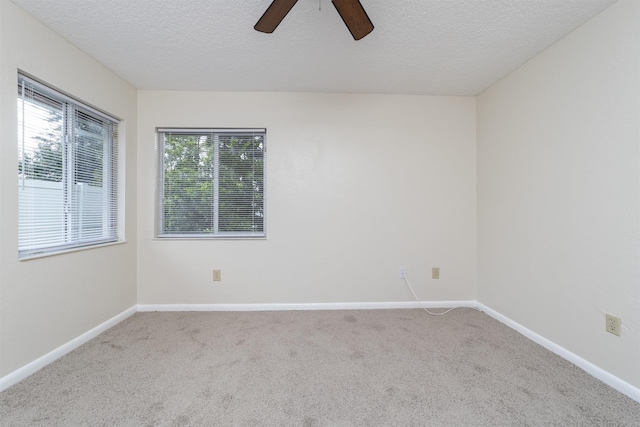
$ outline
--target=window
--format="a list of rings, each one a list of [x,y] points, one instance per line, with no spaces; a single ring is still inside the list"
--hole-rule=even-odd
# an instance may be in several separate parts
[[[159,161],[159,197],[157,237],[198,237],[202,238],[233,237],[265,237],[264,192],[265,129],[158,129]]]
[[[18,181],[19,189],[18,212],[18,252],[21,259],[37,255],[117,241],[117,120],[25,76],[18,75]]]

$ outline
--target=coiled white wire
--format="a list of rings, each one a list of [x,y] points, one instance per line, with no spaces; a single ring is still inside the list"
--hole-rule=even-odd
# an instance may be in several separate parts
[[[477,310],[479,310],[475,307],[455,307],[449,308],[446,310],[442,312],[435,313],[430,311],[425,307],[424,307],[419,299],[416,294],[408,279],[406,277],[403,273],[402,277],[405,282],[411,291],[414,297],[422,309],[429,314],[435,316],[440,316],[446,314],[455,309],[460,308],[473,308]]]

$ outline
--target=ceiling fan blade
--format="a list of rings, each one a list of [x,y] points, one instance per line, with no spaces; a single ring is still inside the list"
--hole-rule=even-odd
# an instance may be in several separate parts
[[[254,27],[255,30],[266,33],[272,33],[288,13],[298,0],[274,0],[261,17]]]
[[[359,0],[331,0],[355,40],[358,40],[364,37],[372,31],[374,27],[371,21]]]

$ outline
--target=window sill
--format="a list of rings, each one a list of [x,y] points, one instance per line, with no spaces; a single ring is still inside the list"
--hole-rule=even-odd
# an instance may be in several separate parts
[[[179,240],[198,241],[204,240],[208,241],[225,240],[266,240],[266,235],[256,236],[258,235],[246,236],[239,235],[205,236],[199,236],[177,235],[162,235],[160,236],[156,236],[152,239],[155,241],[175,241]]]
[[[84,251],[101,248],[112,246],[121,245],[128,242],[124,240],[118,240],[120,241],[104,243],[88,246],[67,249],[58,251],[42,253],[27,255],[18,257],[18,261],[27,261],[42,258],[61,255],[75,252]]]

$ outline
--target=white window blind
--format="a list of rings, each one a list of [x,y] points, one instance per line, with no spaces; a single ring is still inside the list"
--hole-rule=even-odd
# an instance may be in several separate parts
[[[21,74],[18,79],[18,167],[19,203],[18,245],[19,257],[23,258],[81,247],[117,241],[117,120],[112,118]]]
[[[265,237],[264,191],[265,129],[158,129],[159,155],[158,162],[159,178],[158,237]]]

